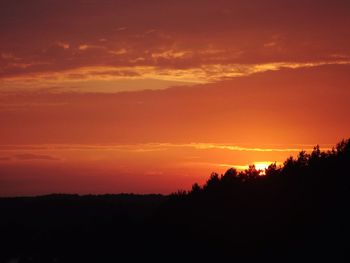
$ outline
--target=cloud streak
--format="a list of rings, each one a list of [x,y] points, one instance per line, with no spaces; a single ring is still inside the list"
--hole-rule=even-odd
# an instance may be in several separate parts
[[[27,153],[23,153],[21,154],[17,154],[13,156],[15,159],[24,161],[31,160],[38,160],[55,161],[59,160],[61,159],[48,155],[39,154]]]
[[[24,149],[25,147],[18,152],[22,152],[25,151],[24,153],[20,153],[8,156],[4,156],[0,157],[0,161],[34,161],[38,160],[43,161],[57,161],[62,159],[53,156],[42,154],[29,153]],[[4,150],[2,149],[0,149],[0,152]],[[8,150],[5,151],[8,152]]]
[[[291,69],[269,70],[244,77],[239,77],[217,82],[166,89],[164,85],[155,90],[146,90],[134,92],[105,93],[69,92],[63,88],[33,92],[16,91],[3,92],[0,97],[0,117],[2,124],[0,131],[0,144],[73,143],[90,145],[94,143],[117,144],[160,142],[185,143],[194,142],[234,143],[256,145],[278,143],[309,143],[313,144],[327,142],[333,143],[347,136],[349,129],[348,122],[344,122],[344,117],[349,113],[348,100],[350,93],[345,84],[349,82],[349,65],[325,65]],[[144,87],[145,83],[135,83],[135,89]],[[320,116],[320,106],[323,112]]]
[[[0,79],[1,89],[32,88],[51,85],[55,83],[63,84],[69,87],[80,82],[105,81],[114,81],[122,79],[152,79],[181,82],[204,83],[271,70],[278,70],[282,68],[297,68],[331,64],[348,63],[350,58],[350,41],[348,26],[350,22],[348,1],[309,1],[300,5],[291,0],[281,2],[276,0],[260,1],[233,1],[221,0],[215,3],[208,0],[173,1],[131,2],[125,0],[111,1],[49,1],[39,0],[29,4],[22,1],[11,1],[5,0],[0,3],[0,28],[2,33],[0,37]]]
[[[289,153],[294,152],[299,152],[302,150],[309,151],[313,151],[313,145],[294,145],[294,147],[251,147],[228,144],[206,143],[185,143],[181,144],[171,143],[147,143],[143,144],[129,144],[117,145],[113,144],[109,145],[81,144],[48,144],[26,145],[0,145],[0,151],[53,151],[115,151],[138,152],[142,153],[146,152],[165,151],[171,149],[182,148],[189,148],[197,150],[223,150],[243,152],[285,152]],[[54,160],[58,160],[58,158],[46,155],[40,155],[29,153],[28,153],[14,155],[14,157],[23,160],[31,159]],[[330,150],[332,145],[322,145],[324,150]]]
[[[61,86],[84,86],[84,83],[91,81],[98,85],[102,85],[107,82],[116,83],[122,80],[141,80],[150,79],[169,82],[173,85],[196,84],[213,82],[238,77],[248,76],[252,74],[283,69],[293,69],[317,67],[328,65],[346,65],[350,64],[350,60],[337,60],[333,61],[313,62],[296,63],[286,62],[259,64],[229,64],[203,65],[197,68],[181,69],[173,69],[148,66],[122,67],[112,67],[108,66],[94,67],[87,67],[57,72],[50,72],[23,74],[19,76],[5,77],[0,80],[2,87],[0,91],[9,91],[18,86],[24,87],[28,86],[37,88]],[[114,92],[128,90],[128,89],[119,88],[117,84]],[[139,88],[141,91],[147,87],[141,86]],[[165,85],[163,88],[170,87]]]

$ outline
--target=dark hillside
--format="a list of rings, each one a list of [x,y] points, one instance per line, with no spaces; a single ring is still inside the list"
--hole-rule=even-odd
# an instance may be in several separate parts
[[[349,262],[350,240],[350,140],[340,142],[332,151],[322,152],[317,146],[311,154],[301,152],[297,158],[288,158],[281,168],[273,164],[263,174],[252,166],[246,171],[239,172],[231,168],[224,175],[212,174],[204,186],[194,184],[191,191],[180,191],[169,196],[153,195],[111,195],[97,196],[55,195],[27,198],[0,198],[1,219],[0,224],[2,247],[1,251],[2,261],[7,262],[10,258],[18,260],[14,262],[90,262],[144,260],[180,261],[219,260],[226,259],[230,261],[244,262],[269,261],[284,262],[309,261]]]

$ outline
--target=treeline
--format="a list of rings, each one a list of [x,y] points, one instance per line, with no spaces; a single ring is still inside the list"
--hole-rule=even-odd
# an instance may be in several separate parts
[[[296,158],[290,156],[281,166],[274,163],[270,164],[267,169],[261,170],[256,169],[254,165],[250,165],[248,169],[239,172],[234,168],[228,169],[225,173],[220,175],[214,171],[205,184],[201,186],[196,182],[190,191],[179,191],[173,194],[173,197],[189,196],[204,193],[227,191],[234,190],[229,188],[239,184],[256,184],[260,181],[268,181],[283,180],[298,183],[302,184],[309,180],[313,180],[313,183],[317,184],[322,182],[327,184],[333,181],[339,184],[342,182],[350,183],[350,178],[346,177],[350,168],[350,139],[343,140],[330,150],[325,151],[321,151],[319,145],[315,146],[312,152],[301,151]]]
[[[250,166],[247,170],[239,172],[232,168],[221,175],[214,172],[203,186],[194,184],[190,191],[180,191],[172,195],[169,201],[163,205],[156,219],[161,221],[160,225],[166,225],[165,229],[171,229],[175,240],[183,238],[184,243],[188,242],[186,247],[196,251],[197,255],[202,255],[203,247],[206,256],[230,258],[230,255],[239,262],[246,260],[252,261],[265,260],[286,262],[326,260],[334,262],[349,261],[350,244],[349,240],[350,230],[350,139],[339,142],[332,150],[322,151],[317,145],[310,154],[302,150],[296,158],[290,157],[280,167],[273,163],[264,171],[257,170],[254,166]]]
[[[301,152],[296,158],[290,157],[280,166],[272,164],[264,171],[259,171],[253,165],[243,172],[232,169],[221,175],[213,173],[204,185],[194,184],[190,191],[180,191],[169,196],[153,195],[143,196],[133,195],[77,196],[53,195],[45,197],[0,199],[0,262],[132,262],[139,261],[148,262],[199,261],[228,262],[350,262],[350,139],[339,142],[332,150],[322,151],[317,145],[311,153]]]

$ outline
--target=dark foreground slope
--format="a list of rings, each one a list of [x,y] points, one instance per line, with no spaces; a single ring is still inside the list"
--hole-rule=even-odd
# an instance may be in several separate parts
[[[126,256],[129,252],[135,253],[141,245],[145,232],[149,228],[145,225],[149,222],[156,208],[167,199],[161,195],[137,195],[127,194],[94,196],[62,195],[53,195],[36,197],[0,198],[0,228],[1,250],[0,262],[102,262],[108,259],[116,259]],[[8,261],[10,257],[16,261]]]
[[[181,192],[169,196],[151,195],[147,196],[127,195],[95,196],[76,196],[56,195],[33,198],[20,198],[0,199],[1,260],[7,263],[9,259],[16,259],[20,262],[121,262],[138,260],[147,261],[198,261],[211,259],[219,262],[225,259],[231,262],[305,262],[327,261],[332,262],[349,262],[350,242],[350,144],[348,140],[340,143],[332,151],[321,152],[317,146],[310,155],[302,151],[296,159],[289,158],[281,168],[271,164],[264,177],[253,167],[239,173],[232,168],[223,175],[212,174],[204,186],[194,185],[190,192]]]

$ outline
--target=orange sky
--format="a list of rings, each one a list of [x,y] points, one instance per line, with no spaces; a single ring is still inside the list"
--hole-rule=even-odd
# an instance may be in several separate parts
[[[7,1],[0,2],[0,195],[34,195],[54,192],[79,193],[133,192],[142,193],[158,192],[167,193],[183,188],[188,189],[194,181],[203,182],[212,171],[223,172],[232,165],[241,168],[251,163],[281,161],[303,149],[311,149],[316,143],[327,149],[350,134],[350,30],[350,3],[346,1],[238,1],[125,1],[90,0],[64,1]]]

